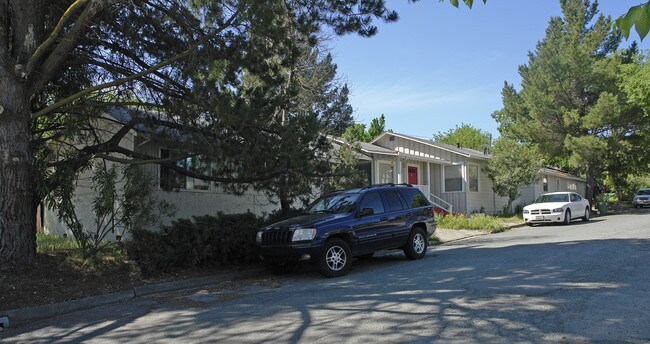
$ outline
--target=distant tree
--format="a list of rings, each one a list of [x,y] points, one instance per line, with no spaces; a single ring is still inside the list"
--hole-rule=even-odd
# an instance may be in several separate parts
[[[505,137],[501,137],[495,142],[488,165],[483,170],[493,182],[493,189],[499,196],[508,197],[507,210],[511,211],[513,201],[520,196],[520,187],[534,183],[537,180],[539,171],[542,166],[540,157],[535,148]]]
[[[369,142],[373,140],[385,131],[385,117],[383,113],[379,118],[374,118],[371,122],[367,132],[367,142]]]
[[[489,147],[491,138],[489,133],[474,127],[471,124],[461,123],[461,125],[456,125],[456,127],[445,132],[439,132],[433,135],[433,141],[454,145],[459,144],[463,147],[478,150],[482,150]]]
[[[385,116],[382,114],[381,116],[372,120],[369,128],[366,131],[366,126],[363,124],[355,123],[350,125],[345,131],[342,136],[346,141],[351,142],[369,142],[373,140],[378,136],[385,131]]]
[[[348,127],[345,131],[342,136],[347,142],[367,142],[368,140],[366,129],[366,125],[359,123],[354,123]]]
[[[614,137],[612,130],[630,124],[626,119],[631,115],[621,111],[621,101],[617,84],[617,77],[620,61],[611,57],[621,39],[610,31],[611,20],[598,13],[597,3],[581,0],[561,0],[563,16],[552,18],[546,31],[546,37],[538,43],[535,51],[530,53],[528,64],[519,67],[523,87],[519,93],[512,85],[506,84],[502,92],[504,108],[492,114],[499,124],[501,135],[538,147],[540,151],[545,153],[546,163],[575,173],[586,175],[587,183],[586,198],[592,199],[597,176],[605,169],[609,142]]]
[[[621,200],[629,196],[630,180],[638,180],[634,177],[646,175],[650,165],[650,150],[642,148],[650,146],[650,64],[648,64],[648,53],[635,53],[636,48],[632,46],[620,53],[621,63],[617,81],[619,91],[617,98],[619,102],[618,111],[613,113],[619,119],[613,122],[608,135],[605,165],[606,187],[611,191],[615,192]]]

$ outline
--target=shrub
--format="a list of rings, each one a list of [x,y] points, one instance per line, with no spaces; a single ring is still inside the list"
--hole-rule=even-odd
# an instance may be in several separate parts
[[[262,223],[261,219],[251,213],[237,214],[226,214],[220,213],[215,216],[206,215],[193,218],[193,221],[188,219],[178,219],[169,226],[163,227],[162,232],[136,231],[132,237],[126,244],[128,256],[140,266],[143,273],[148,275],[168,271],[171,266],[188,267],[222,265],[244,263],[257,261],[259,256],[255,242],[255,236]]]
[[[218,263],[223,265],[232,263],[251,262],[259,260],[259,252],[255,240],[257,232],[262,224],[261,220],[251,213],[246,213],[242,214],[229,214],[231,215],[219,214],[217,219],[220,230],[217,245],[217,249],[220,253]]]
[[[176,264],[176,255],[174,250],[169,243],[164,233],[155,232],[139,229],[132,231],[130,240],[124,242],[128,257],[138,265],[143,275],[155,275],[160,273],[167,272]]]

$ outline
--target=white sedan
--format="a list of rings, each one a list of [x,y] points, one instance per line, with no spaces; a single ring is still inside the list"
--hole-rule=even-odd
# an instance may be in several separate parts
[[[584,221],[588,221],[590,216],[590,204],[585,198],[578,194],[573,192],[555,192],[541,195],[534,202],[534,203],[523,208],[523,215],[526,225],[530,225],[538,223],[544,223],[561,222],[568,225],[574,218],[580,218]]]

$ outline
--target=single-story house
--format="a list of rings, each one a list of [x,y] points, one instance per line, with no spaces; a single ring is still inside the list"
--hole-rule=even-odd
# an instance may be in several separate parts
[[[487,164],[490,158],[488,152],[464,148],[459,145],[455,146],[393,132],[384,132],[369,143],[359,143],[361,153],[369,158],[359,161],[366,165],[365,170],[370,172],[369,179],[373,184],[386,183],[407,183],[418,187],[435,205],[449,212],[470,214],[475,212],[500,213],[507,204],[507,198],[499,196],[492,189],[493,183],[482,170]],[[527,205],[531,203],[540,195],[546,192],[561,191],[574,191],[584,195],[586,188],[585,179],[551,168],[542,168],[539,173],[539,178],[537,183],[522,188],[521,195],[513,204]]]
[[[482,211],[489,213],[500,213],[507,203],[507,198],[496,195],[492,188],[492,182],[482,170],[490,158],[488,153],[391,132],[385,132],[369,143],[360,143],[359,165],[367,172],[369,183],[408,183],[418,188],[438,207],[450,212],[467,214]],[[270,213],[279,207],[263,194],[251,191],[240,195],[228,193],[214,183],[190,177],[180,176],[158,165],[144,165],[144,170],[157,180],[152,196],[176,206],[175,218],[184,218],[221,212],[228,213],[240,213],[249,211],[257,214]],[[570,190],[585,194],[585,180],[557,170],[543,168],[538,183],[522,188],[521,197],[513,203],[527,205],[544,192]],[[121,141],[120,145],[148,155],[164,158],[173,156],[174,146],[169,144],[165,145],[150,139],[152,132],[145,133],[132,129]],[[92,169],[80,175],[75,192],[78,216],[86,228],[92,228],[95,220],[92,210],[93,191],[91,187]],[[46,232],[71,235],[69,229],[59,221],[54,211],[42,208],[39,212],[38,224]],[[119,129],[120,118],[126,116],[123,110],[115,109],[107,116],[106,133]],[[108,234],[107,239],[113,239],[122,233],[117,232]],[[181,165],[190,166],[193,161],[182,161]]]

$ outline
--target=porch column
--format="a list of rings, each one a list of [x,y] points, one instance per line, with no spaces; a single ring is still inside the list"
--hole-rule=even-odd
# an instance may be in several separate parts
[[[429,162],[425,162],[425,178],[423,179],[428,188],[428,192],[431,193],[430,174],[430,164]],[[427,196],[428,198],[428,195]]]
[[[398,156],[397,161],[397,166],[396,164],[397,173],[397,183],[399,184],[403,183],[402,178],[402,162],[400,158]]]

